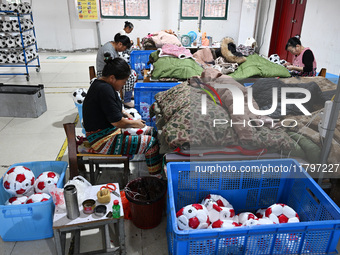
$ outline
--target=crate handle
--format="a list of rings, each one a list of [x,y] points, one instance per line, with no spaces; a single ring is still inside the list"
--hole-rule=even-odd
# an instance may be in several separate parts
[[[320,201],[314,193],[307,187],[306,188],[307,191],[315,201],[319,204],[320,204]]]
[[[11,210],[9,210],[3,209],[2,212],[4,214],[4,218],[8,218],[23,217],[32,216],[33,214],[33,212],[32,207],[28,207],[27,210],[27,212],[26,213],[10,214],[11,213],[6,214],[7,211],[11,212]]]

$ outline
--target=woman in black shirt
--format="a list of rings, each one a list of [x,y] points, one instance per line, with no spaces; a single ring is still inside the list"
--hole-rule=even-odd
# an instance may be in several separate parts
[[[150,174],[161,174],[162,157],[159,153],[159,146],[156,137],[156,132],[152,127],[148,127],[143,135],[135,136],[122,134],[121,128],[144,128],[146,123],[142,120],[133,120],[131,116],[122,110],[122,104],[117,93],[124,85],[130,74],[130,68],[126,62],[120,58],[107,58],[101,77],[95,80],[90,87],[83,103],[83,117],[84,127],[86,131],[86,136],[91,146],[92,152],[103,154],[126,155],[145,154],[147,166]]]

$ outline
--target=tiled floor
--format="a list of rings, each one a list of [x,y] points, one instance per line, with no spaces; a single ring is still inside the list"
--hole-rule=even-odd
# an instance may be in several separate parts
[[[89,88],[89,82],[88,66],[95,64],[95,52],[61,53],[42,52],[40,56],[41,68],[40,72],[36,72],[35,68],[30,68],[30,79],[27,83],[25,76],[21,75],[14,76],[0,75],[0,83],[20,85],[31,85],[44,84],[47,107],[47,111],[37,118],[22,118],[0,117],[0,176],[2,176],[11,164],[30,161],[55,160],[61,149],[65,140],[65,135],[62,123],[72,122],[76,119],[77,111],[70,94],[77,88]],[[166,226],[166,219],[164,215],[160,226],[150,230],[142,230],[135,227],[131,221],[125,220],[125,230],[128,255],[141,254],[156,255],[168,254],[165,230]],[[43,240],[19,242],[4,242],[0,237],[0,255],[17,255],[28,254],[41,255],[56,254],[53,238]],[[84,233],[81,245],[81,251],[88,251],[96,249],[97,243],[94,232]],[[145,162],[132,162],[130,166],[134,172],[146,173]],[[1,68],[0,73],[17,72],[24,72],[23,68]],[[49,59],[50,56],[66,56],[66,59]],[[61,159],[67,161],[67,155]]]

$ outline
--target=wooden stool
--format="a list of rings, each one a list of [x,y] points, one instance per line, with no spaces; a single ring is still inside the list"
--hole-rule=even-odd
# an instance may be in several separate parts
[[[64,255],[65,253],[66,233],[72,233],[72,238],[74,235],[74,255],[85,254],[126,254],[124,222],[124,213],[122,206],[121,198],[116,196],[111,193],[111,201],[106,205],[107,209],[107,213],[102,217],[96,216],[93,214],[85,214],[80,207],[80,216],[73,220],[67,218],[65,210],[59,210],[56,206],[53,221],[53,227],[56,250],[58,255]],[[102,235],[103,249],[101,250],[84,253],[80,253],[80,235],[81,231],[90,229],[100,229]],[[111,210],[114,199],[118,199],[121,209],[120,214],[120,218],[116,219],[106,217],[106,215]],[[109,226],[114,227],[119,240],[119,247],[111,248],[110,235]],[[97,198],[96,194],[100,189],[101,185],[91,186],[89,192],[89,196],[85,199],[92,199],[96,200]],[[115,183],[118,194],[119,192],[119,184]],[[96,201],[96,205],[101,204]]]
[[[64,127],[68,142],[68,153],[69,161],[70,179],[71,179],[79,174],[79,170],[86,171],[84,164],[89,164],[90,172],[90,183],[95,185],[97,177],[100,172],[100,168],[99,164],[119,164],[124,163],[123,185],[126,185],[128,181],[128,177],[130,173],[129,166],[129,156],[117,155],[93,154],[77,153],[76,137],[75,132],[75,123],[65,123]]]

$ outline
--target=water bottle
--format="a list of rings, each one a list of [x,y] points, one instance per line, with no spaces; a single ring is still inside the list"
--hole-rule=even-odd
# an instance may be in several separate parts
[[[119,202],[118,200],[114,200],[114,203],[112,207],[112,217],[115,218],[120,218],[120,207]]]
[[[197,47],[203,46],[202,45],[202,33],[199,31],[197,35]]]
[[[64,187],[64,196],[66,207],[67,214],[67,218],[71,219],[71,220],[75,219],[80,216],[80,214],[77,196],[77,190],[75,186],[76,185],[68,185]]]

